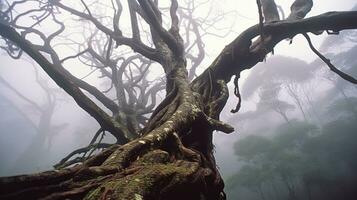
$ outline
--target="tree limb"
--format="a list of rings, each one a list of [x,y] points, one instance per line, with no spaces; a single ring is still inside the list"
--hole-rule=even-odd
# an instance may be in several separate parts
[[[39,64],[42,68],[55,82],[69,94],[73,97],[77,104],[81,107],[97,120],[100,125],[105,129],[109,131],[117,138],[119,143],[124,143],[128,142],[127,136],[128,132],[125,127],[124,127],[114,120],[85,95],[83,93],[68,77],[51,63],[42,55],[38,51],[34,49],[32,44],[25,39],[24,39],[11,27],[0,22],[0,34],[1,36],[10,40],[16,44],[22,49]]]
[[[310,38],[307,33],[303,33],[303,35],[306,39],[309,45],[309,46],[314,53],[329,67],[331,71],[332,71],[338,75],[345,80],[350,82],[354,84],[357,84],[357,80],[351,76],[341,71],[334,66],[329,59],[328,59],[324,56],[316,49],[312,43],[311,39]]]
[[[183,52],[183,47],[173,35],[168,31],[163,28],[157,15],[155,12],[155,8],[153,8],[152,4],[148,2],[151,0],[138,0],[141,6],[148,17],[149,23],[162,39],[169,47],[173,52],[175,54],[182,56]]]
[[[303,19],[311,9],[313,5],[313,1],[311,0],[295,0],[290,9],[291,9],[291,13],[290,14],[287,18],[287,20],[296,20]]]
[[[313,32],[317,32],[323,30],[331,30],[338,31],[348,29],[357,29],[357,11],[351,11],[347,12],[330,12],[302,20],[282,21],[272,23],[264,24],[264,34],[271,36],[251,47],[252,40],[260,34],[259,25],[256,25],[249,28],[241,34],[232,42],[224,48],[220,54],[211,65],[209,69],[214,74],[213,77],[218,80],[221,79],[228,82],[232,76],[252,67],[259,62],[260,62],[265,58],[266,54],[272,51],[273,47],[281,41],[287,38],[291,38],[300,33]],[[207,69],[204,73],[209,73]],[[208,76],[203,74],[200,76]]]
[[[265,22],[279,21],[279,15],[277,7],[274,0],[261,0],[261,4],[264,16]]]

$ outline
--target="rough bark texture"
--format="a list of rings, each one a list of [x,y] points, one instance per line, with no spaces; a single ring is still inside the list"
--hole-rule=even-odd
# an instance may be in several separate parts
[[[224,183],[217,169],[213,153],[212,135],[215,130],[230,133],[234,131],[232,127],[220,121],[219,116],[226,103],[229,94],[227,84],[234,75],[239,76],[240,72],[253,66],[264,59],[267,53],[271,52],[275,45],[282,40],[293,37],[298,33],[314,32],[326,30],[338,30],[357,28],[357,12],[333,12],[302,20],[281,21],[253,26],[245,31],[232,42],[226,46],[212,64],[199,76],[190,83],[187,73],[182,41],[179,35],[178,22],[176,17],[177,2],[172,0],[171,12],[172,26],[169,32],[162,28],[160,17],[152,1],[139,0],[137,4],[131,6],[141,12],[152,29],[154,43],[158,54],[152,55],[142,49],[138,50],[161,64],[165,71],[167,80],[167,96],[154,112],[146,125],[141,132],[142,136],[120,146],[114,145],[101,153],[92,157],[82,164],[71,168],[29,175],[0,178],[0,199],[84,199],[88,200],[103,199],[181,199],[216,200],[225,199],[224,188]],[[128,134],[128,130],[101,111],[89,98],[85,97],[76,84],[62,71],[57,68],[38,52],[11,27],[4,23],[0,22],[0,35],[15,43],[37,62],[51,77],[54,81],[75,99],[77,103],[100,122],[102,127],[109,130],[122,141],[126,142],[126,138],[119,138]],[[120,42],[129,42],[121,37],[98,25],[99,29],[103,29]],[[260,35],[264,37],[253,42],[253,39]],[[90,19],[91,15],[83,14],[83,18]],[[295,14],[302,18],[302,10]],[[139,33],[135,32],[134,37]]]

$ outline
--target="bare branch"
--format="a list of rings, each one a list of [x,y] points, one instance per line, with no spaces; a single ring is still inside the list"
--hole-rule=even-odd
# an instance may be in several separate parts
[[[85,51],[81,51],[74,55],[66,57],[60,60],[61,63],[63,63],[68,60],[71,59],[73,59],[79,57],[79,56],[88,52],[88,49],[83,50]]]
[[[183,52],[183,47],[173,35],[169,32],[163,28],[158,17],[157,12],[154,11],[158,9],[154,7],[150,0],[138,0],[141,6],[148,17],[149,22],[150,24],[155,30],[162,39],[169,47],[173,52],[175,54],[182,56]]]
[[[114,31],[115,32],[121,35],[122,34],[119,28],[119,24],[120,18],[122,11],[123,8],[121,3],[120,0],[115,0],[116,2],[117,8],[116,10],[113,2],[113,0],[112,1],[112,5],[114,9],[113,25]]]
[[[77,154],[85,154],[90,151],[94,149],[105,149],[111,146],[113,144],[101,143],[94,143],[85,147],[77,149],[70,153],[58,163],[54,165],[54,168],[57,169],[61,169],[77,163],[80,163],[86,161],[88,158],[82,156],[74,158],[71,161],[70,159]]]
[[[57,0],[53,0],[52,3],[57,6],[65,10],[70,13],[75,15],[79,17],[90,21],[101,31],[111,37],[116,41],[117,45],[122,45],[122,44],[126,45],[130,47],[135,51],[150,59],[157,61],[161,61],[161,58],[156,50],[143,44],[143,43],[137,41],[131,38],[127,38],[122,36],[121,32],[118,33],[111,30],[105,26],[99,21],[95,18],[87,14],[78,11],[63,4],[59,3],[59,1]]]
[[[294,20],[303,19],[311,9],[313,5],[313,1],[311,0],[295,0],[291,7],[291,12],[287,19],[288,20]]]
[[[85,8],[89,15],[89,16],[93,17],[93,15],[92,15],[90,10],[86,3],[85,4],[84,0],[81,0],[81,2]]]
[[[171,26],[171,30],[169,31],[172,31],[176,32],[177,35],[179,32],[179,20],[177,14],[178,7],[178,3],[177,0],[171,0],[170,14],[172,23]]]
[[[357,84],[357,80],[349,75],[341,71],[334,66],[329,59],[328,59],[324,56],[314,47],[310,38],[307,33],[303,33],[303,35],[306,39],[309,45],[309,46],[314,53],[329,67],[331,71],[332,71],[338,75],[345,80],[350,82],[354,84]]]
[[[140,33],[138,25],[138,21],[136,13],[135,4],[136,2],[132,0],[128,0],[129,10],[130,14],[131,24],[133,39],[139,41],[140,41]]]
[[[317,32],[323,30],[332,30],[337,31],[347,29],[357,29],[357,11],[350,11],[348,12],[331,12],[305,19],[293,21],[281,21],[273,23],[264,24],[264,33],[271,36],[263,41],[261,41],[253,46],[251,46],[253,38],[260,35],[259,24],[251,27],[238,36],[233,42],[226,47],[212,64],[210,68],[214,74],[214,78],[218,80],[220,79],[225,80],[228,82],[233,75],[237,74],[245,69],[248,69],[264,59],[267,53],[271,51],[277,43],[287,38],[291,38],[300,33],[313,32]]]
[[[274,0],[261,0],[265,22],[279,21],[279,15],[277,7]]]
[[[258,9],[259,18],[259,22],[260,36],[262,39],[263,41],[264,39],[264,33],[263,26],[264,20],[263,13],[262,9],[261,0],[256,0]]]
[[[129,140],[125,137],[128,136],[128,132],[125,127],[122,126],[103,111],[91,100],[86,96],[82,92],[73,82],[69,80],[67,76],[51,63],[42,55],[32,47],[34,46],[31,43],[24,39],[12,28],[0,22],[0,35],[14,42],[39,64],[46,73],[61,87],[69,94],[72,96],[79,106],[80,106],[96,119],[103,128],[111,132],[118,140],[118,142],[126,142]]]

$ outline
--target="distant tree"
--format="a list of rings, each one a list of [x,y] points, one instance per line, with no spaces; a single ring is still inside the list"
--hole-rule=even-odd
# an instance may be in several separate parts
[[[271,140],[263,136],[252,135],[238,141],[235,145],[235,153],[238,157],[238,158],[246,163],[244,168],[252,168],[252,170],[260,170],[260,172],[255,172],[259,177],[259,173],[265,173],[265,179],[259,183],[272,184],[274,192],[280,198],[284,196],[276,192],[276,185],[282,185],[287,194],[289,199],[297,199],[298,197],[299,176],[301,175],[301,167],[303,164],[303,159],[304,157],[301,152],[304,145],[314,130],[314,126],[301,122],[294,121],[289,124],[285,124],[279,127],[275,131],[275,135]],[[236,179],[246,172],[239,170],[237,174],[231,177],[231,179]],[[260,179],[253,175],[249,179]],[[245,187],[251,187],[246,185]]]
[[[27,170],[33,169],[31,171],[38,169],[40,165],[44,163],[43,158],[48,152],[50,150],[53,140],[60,132],[64,130],[67,124],[63,123],[59,124],[54,124],[52,119],[55,112],[56,107],[57,103],[60,99],[59,95],[61,91],[57,88],[51,88],[46,81],[41,78],[35,68],[35,74],[36,82],[42,90],[45,95],[44,102],[40,104],[34,101],[27,97],[22,94],[4,78],[0,75],[0,85],[9,90],[19,99],[24,102],[26,108],[25,112],[21,112],[22,116],[27,119],[27,121],[34,129],[36,133],[29,145],[25,150],[16,160],[14,166],[12,170],[16,171],[25,166]],[[21,106],[24,105],[19,105],[12,103],[17,109],[17,110],[22,111]]]
[[[264,169],[259,168],[261,167],[249,167],[245,166],[240,169],[239,173],[236,174],[228,180],[228,181],[229,186],[240,186],[245,187],[257,194],[261,199],[261,200],[265,200],[268,199],[264,191],[263,190],[263,184],[270,178],[268,172],[268,170]]]
[[[281,87],[280,83],[275,83],[271,82],[273,83],[263,84],[265,85],[260,88],[259,94],[260,100],[257,105],[257,109],[267,109],[272,110],[279,114],[288,124],[289,122],[289,118],[286,113],[290,110],[294,110],[295,106],[279,99],[279,95],[281,88]]]
[[[279,194],[274,198],[289,199],[336,199],[342,197],[345,199],[354,199],[356,194],[354,187],[357,181],[357,174],[354,170],[357,164],[354,158],[357,151],[354,131],[356,127],[356,118],[352,116],[348,107],[339,107],[337,113],[335,108],[331,106],[327,106],[328,112],[333,112],[336,116],[328,122],[323,124],[321,128],[305,122],[293,121],[289,124],[283,124],[275,129],[273,137],[269,138],[265,136],[251,135],[239,140],[235,145],[235,153],[240,161],[243,163],[243,167],[234,175],[229,178],[227,182],[227,186],[228,194],[232,194],[238,188],[248,188],[260,198],[260,194],[255,192],[255,188],[260,185],[266,196],[270,193]],[[246,175],[248,171],[253,173],[250,176]],[[249,184],[258,180],[258,184]],[[263,180],[260,173],[265,173]],[[341,99],[335,102],[345,102]],[[238,195],[237,198],[242,198],[243,196]]]
[[[313,111],[312,101],[310,98],[310,92],[313,88],[309,87],[315,75],[314,74],[318,68],[316,65],[312,65],[298,59],[280,56],[278,56],[268,61],[269,66],[260,65],[260,66],[252,70],[244,84],[242,90],[245,95],[245,99],[251,97],[256,92],[258,92],[260,97],[258,105],[267,105],[264,107],[279,113],[285,121],[289,121],[286,111],[293,110],[295,106],[301,112],[303,119],[308,120],[307,106],[311,106]],[[285,94],[289,96],[292,101],[292,105],[288,102],[283,102],[278,99]],[[271,77],[268,79],[262,79],[261,77]],[[264,97],[261,95],[267,95]],[[274,97],[274,101],[272,97]]]

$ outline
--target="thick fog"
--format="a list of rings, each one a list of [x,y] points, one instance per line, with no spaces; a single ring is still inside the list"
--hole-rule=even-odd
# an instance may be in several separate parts
[[[276,47],[274,55],[269,54],[264,62],[260,63],[252,69],[245,71],[240,80],[240,87],[242,98],[242,108],[236,115],[230,112],[238,100],[233,96],[233,85],[229,85],[231,96],[221,116],[221,120],[234,126],[235,132],[228,135],[218,132],[214,134],[216,160],[226,183],[226,189],[229,199],[243,199],[247,200],[266,199],[351,199],[350,195],[356,195],[357,181],[357,87],[334,74],[311,51],[303,37],[297,36],[291,41],[284,41]],[[88,144],[99,127],[96,121],[78,106],[69,95],[60,88],[27,56],[17,60],[10,58],[4,50],[0,54],[0,176],[5,176],[49,170],[70,152]],[[216,1],[200,10],[204,16],[208,13],[233,12],[221,21],[223,27],[230,27],[220,36],[210,35],[203,37],[206,51],[206,56],[196,73],[202,72],[205,66],[209,65],[222,49],[242,31],[258,22],[258,15],[255,1],[237,0]],[[326,35],[312,36],[313,43],[341,70],[357,78],[357,31],[344,31],[337,35]],[[309,17],[329,11],[351,10],[355,5],[355,0],[316,0]],[[108,89],[108,82],[98,79],[100,73],[92,73],[85,80],[95,84],[102,90]],[[71,71],[80,77],[86,76],[91,71],[75,65]],[[289,13],[289,6],[292,1],[276,0],[277,4],[281,5],[285,13]],[[162,71],[152,68],[152,76],[162,77]],[[109,143],[115,141],[108,133],[103,139]]]

